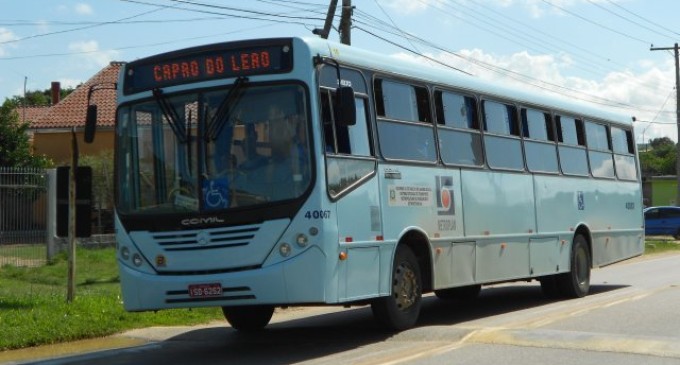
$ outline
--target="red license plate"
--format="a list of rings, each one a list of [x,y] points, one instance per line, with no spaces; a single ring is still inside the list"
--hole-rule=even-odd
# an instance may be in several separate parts
[[[207,297],[222,296],[222,288],[221,284],[217,283],[210,283],[208,284],[199,284],[189,285],[188,287],[189,297]]]

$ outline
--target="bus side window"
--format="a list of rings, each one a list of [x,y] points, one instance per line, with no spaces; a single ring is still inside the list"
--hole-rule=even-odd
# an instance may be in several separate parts
[[[550,113],[543,111],[534,109],[522,108],[521,113],[522,127],[524,139],[525,152],[528,169],[533,172],[542,172],[555,173],[559,172],[556,147],[552,124],[552,119]]]
[[[515,170],[524,170],[524,162],[516,111],[516,107],[513,105],[487,100],[482,101],[482,112],[484,129],[487,133],[484,136],[484,145],[487,158],[487,162],[491,168],[495,168]]]
[[[435,163],[437,157],[434,136],[434,126],[432,122],[430,112],[429,93],[426,87],[388,80],[377,79],[374,81],[375,105],[378,121],[378,133],[381,152],[387,159],[411,160]]]
[[[372,156],[369,140],[368,120],[366,116],[365,98],[356,97],[356,116],[357,120],[355,125],[345,126],[336,125],[333,118],[334,114],[332,109],[335,101],[335,96],[329,91],[322,91],[322,116],[324,127],[324,136],[327,153],[333,153],[360,156]]]
[[[564,174],[584,176],[588,175],[588,164],[585,147],[585,140],[583,130],[583,121],[571,117],[556,115],[556,123],[558,139],[558,150],[561,169]]]
[[[442,91],[436,90],[435,95],[436,116],[439,140],[439,145],[442,161],[446,164],[481,166],[484,164],[482,146],[477,113],[477,101],[474,97],[448,91]]]
[[[635,160],[635,154],[632,131],[615,127],[611,127],[612,144],[614,155],[614,159],[616,174],[619,179],[630,180],[637,180],[637,170]]]
[[[589,161],[592,175],[596,177],[611,178],[615,178],[614,166],[611,143],[609,136],[609,128],[607,125],[590,122],[585,122]]]
[[[431,123],[428,92],[426,88],[422,87],[416,87],[408,84],[386,80],[376,80],[376,97],[381,99],[376,101],[378,115],[386,118],[405,121]]]

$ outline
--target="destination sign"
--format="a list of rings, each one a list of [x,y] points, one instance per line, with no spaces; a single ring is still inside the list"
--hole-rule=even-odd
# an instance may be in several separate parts
[[[178,52],[149,58],[131,63],[126,68],[124,82],[124,90],[126,94],[181,84],[233,77],[286,72],[292,70],[292,50],[289,43],[276,45],[244,47],[236,49],[220,49],[219,45],[201,49],[193,49],[186,52]]]

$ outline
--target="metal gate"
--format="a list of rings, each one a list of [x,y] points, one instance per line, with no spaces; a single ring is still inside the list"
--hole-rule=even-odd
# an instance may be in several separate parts
[[[6,265],[25,266],[37,266],[45,264],[48,256],[48,192],[49,180],[46,169],[26,168],[12,168],[0,167],[0,266]]]

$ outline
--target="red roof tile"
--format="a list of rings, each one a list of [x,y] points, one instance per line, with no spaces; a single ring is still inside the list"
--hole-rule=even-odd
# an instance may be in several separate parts
[[[48,108],[48,111],[34,119],[25,118],[31,121],[31,129],[69,128],[74,127],[83,127],[85,123],[86,112],[88,103],[88,93],[92,85],[102,84],[106,87],[110,87],[118,81],[118,73],[123,63],[117,62],[110,62],[112,63],[100,71],[57,104]],[[92,93],[90,103],[98,106],[98,115],[97,124],[99,127],[104,126],[114,126],[115,122],[116,98],[116,91],[111,89],[101,89]]]
[[[48,106],[29,106],[27,107],[18,107],[16,110],[22,123],[28,121],[32,121],[37,120],[45,115],[49,111],[50,107]]]

